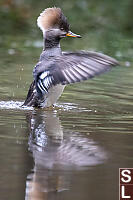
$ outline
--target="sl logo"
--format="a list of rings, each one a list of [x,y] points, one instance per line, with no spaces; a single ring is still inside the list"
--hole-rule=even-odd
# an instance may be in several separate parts
[[[119,171],[119,200],[133,200],[133,168],[120,168]]]

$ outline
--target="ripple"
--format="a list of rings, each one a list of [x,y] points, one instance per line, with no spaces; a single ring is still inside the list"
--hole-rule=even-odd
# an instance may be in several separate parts
[[[55,108],[65,111],[70,111],[83,112],[81,111],[89,112],[93,112],[91,111],[97,112],[94,110],[88,109],[83,107],[79,107],[79,105],[78,104],[70,103],[62,103],[60,104],[56,104],[56,107]]]

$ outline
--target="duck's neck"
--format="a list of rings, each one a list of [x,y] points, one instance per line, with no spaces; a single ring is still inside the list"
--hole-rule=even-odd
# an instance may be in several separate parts
[[[43,50],[47,56],[57,56],[61,54],[60,41],[61,40],[53,38],[49,40],[45,38],[44,39],[44,46]]]

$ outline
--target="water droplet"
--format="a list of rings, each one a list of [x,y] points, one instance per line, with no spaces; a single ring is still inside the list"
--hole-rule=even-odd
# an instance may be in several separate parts
[[[15,50],[13,49],[8,49],[8,54],[12,55],[15,54]]]
[[[131,65],[132,64],[128,61],[126,61],[125,64],[126,67],[130,67]]]

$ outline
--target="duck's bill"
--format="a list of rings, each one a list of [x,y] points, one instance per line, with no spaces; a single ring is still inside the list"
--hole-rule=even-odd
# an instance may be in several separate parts
[[[73,37],[81,38],[81,36],[73,33],[70,31],[66,34],[66,36]]]

